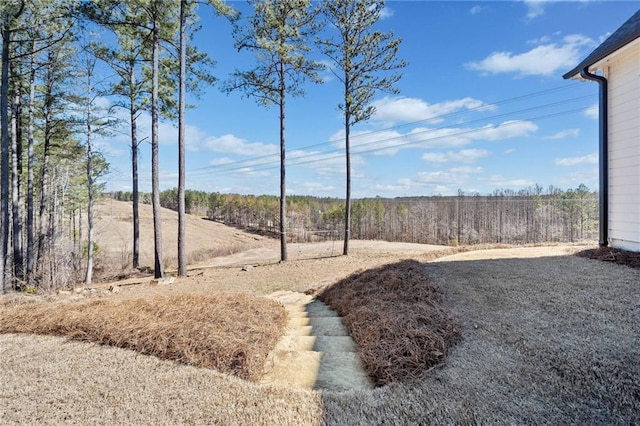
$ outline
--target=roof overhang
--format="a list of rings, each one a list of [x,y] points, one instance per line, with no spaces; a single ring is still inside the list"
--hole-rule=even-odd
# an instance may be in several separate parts
[[[590,72],[604,69],[605,65],[616,57],[630,48],[636,47],[640,39],[640,10],[639,10],[630,18],[608,38],[572,70],[563,75],[563,79],[579,78],[581,70],[586,69]]]
[[[595,74],[599,71],[603,71],[607,68],[608,64],[616,60],[616,58],[623,56],[628,52],[634,49],[638,49],[640,52],[640,37],[627,44],[609,55],[589,65],[587,69],[590,72]],[[576,68],[563,76],[564,79],[574,79],[582,81],[586,80],[579,75],[582,68]],[[640,62],[640,57],[638,59]]]

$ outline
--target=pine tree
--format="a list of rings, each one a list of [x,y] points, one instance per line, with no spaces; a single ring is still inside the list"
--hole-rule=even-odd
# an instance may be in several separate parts
[[[8,251],[10,216],[8,199],[10,194],[9,181],[9,119],[9,80],[10,58],[10,46],[14,30],[13,26],[24,10],[25,5],[24,1],[9,1],[0,6],[0,11],[2,42],[0,87],[0,196],[0,232],[2,232],[0,244],[0,276],[2,292],[6,292],[7,258]]]
[[[242,90],[249,96],[255,97],[259,105],[269,106],[274,104],[279,107],[280,138],[280,221],[281,261],[287,261],[286,208],[286,181],[285,164],[286,160],[285,125],[286,99],[288,95],[295,96],[304,96],[303,83],[308,79],[317,83],[321,82],[318,72],[324,68],[321,64],[307,57],[311,49],[308,44],[309,40],[318,30],[316,10],[311,8],[311,0],[252,0],[254,15],[249,18],[244,27],[236,27],[235,36],[238,50],[248,49],[256,54],[256,66],[248,71],[235,71],[226,86],[227,91]]]
[[[344,115],[346,170],[346,187],[344,245],[343,254],[348,255],[349,248],[351,213],[351,162],[350,129],[352,125],[369,119],[376,109],[369,104],[377,91],[399,93],[393,86],[401,78],[401,74],[392,74],[381,77],[379,73],[400,69],[406,66],[406,62],[396,58],[401,39],[395,38],[391,32],[381,32],[373,29],[384,8],[384,0],[325,0],[323,9],[324,15],[336,34],[332,37],[317,41],[320,48],[333,64],[332,70],[337,79],[343,84],[343,102],[338,105]]]

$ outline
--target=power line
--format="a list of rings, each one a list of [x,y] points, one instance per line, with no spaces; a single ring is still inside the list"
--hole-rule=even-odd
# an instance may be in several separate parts
[[[436,133],[442,130],[452,129],[451,127],[445,126],[425,130],[409,134],[402,134],[395,136],[352,145],[352,154],[360,154],[392,149],[409,145],[416,145],[435,140],[466,135],[470,135],[493,129],[508,127],[526,121],[537,120],[584,111],[585,107],[529,118],[521,118],[508,123],[503,123],[498,126],[490,128],[483,128],[463,129],[443,135],[415,140],[416,135],[426,135]],[[276,154],[237,161],[219,166],[211,166],[191,171],[190,175],[221,174],[251,168],[251,171],[259,171],[279,167],[274,165],[280,161]],[[460,123],[462,125],[470,125],[529,112],[556,107],[592,98],[590,95],[578,97],[522,109]],[[292,166],[330,160],[343,157],[343,148],[334,148],[334,149],[288,157],[287,166]],[[404,139],[412,139],[405,142],[366,149],[362,148]],[[269,158],[271,159],[255,163],[255,161]],[[327,142],[321,145],[332,144]],[[365,134],[369,135],[374,132]]]
[[[581,84],[576,82],[556,87],[501,100],[495,102],[464,110],[434,116],[424,119],[392,126],[385,128],[357,134],[350,137],[350,141],[368,137],[375,134],[394,130],[406,127],[434,121],[441,121],[469,113],[491,109],[500,105],[531,99],[565,90],[579,86]],[[273,153],[230,162],[225,164],[208,166],[187,170],[192,174],[205,170],[214,169],[222,171],[229,171],[266,164],[270,164],[275,160],[270,160],[278,153]],[[339,142],[344,139],[330,139],[330,140],[297,148],[295,150],[306,150],[329,145]],[[478,121],[484,121],[518,113],[526,110],[521,110],[489,117],[484,119],[470,121],[462,124],[469,124]],[[270,159],[265,162],[254,164],[252,163],[262,159]],[[584,96],[585,99],[591,96]],[[330,153],[336,150],[331,150]]]
[[[470,129],[455,133],[418,140],[405,142],[391,147],[372,148],[367,150],[355,152],[353,154],[364,154],[409,145],[417,145],[422,143],[445,138],[478,132],[484,129]],[[522,121],[541,120],[575,113],[585,111],[585,108],[578,108],[576,109],[570,110],[544,115],[511,122],[503,125],[503,127],[512,126],[518,124]],[[334,159],[343,158],[344,153],[340,153],[318,160],[310,160],[288,163],[287,166],[290,167],[307,164]],[[264,167],[250,170],[253,172],[271,169],[280,167],[276,165],[267,165]],[[220,171],[220,173],[227,172],[231,170]],[[239,168],[236,170],[240,170],[243,168]]]

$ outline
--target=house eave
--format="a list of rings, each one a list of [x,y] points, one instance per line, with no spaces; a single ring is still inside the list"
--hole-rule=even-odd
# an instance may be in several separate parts
[[[606,40],[581,62],[570,71],[563,75],[563,79],[572,79],[578,77],[581,70],[588,69],[590,72],[599,69],[597,65],[611,57],[620,53],[630,46],[639,42],[640,36],[640,9]]]
[[[640,49],[640,37],[639,37],[614,52],[599,60],[587,66],[587,70],[591,73],[596,73],[599,71],[604,71],[610,62],[623,55],[630,50],[636,48]],[[578,67],[562,76],[565,79],[573,79],[581,81],[586,81],[580,74],[581,70],[585,68],[585,66]]]
[[[640,47],[640,38],[636,38],[636,39],[617,50],[611,54],[605,57],[589,66],[589,72],[595,72],[600,70],[604,71],[607,67],[609,63],[613,61],[617,58],[626,54],[630,50]]]

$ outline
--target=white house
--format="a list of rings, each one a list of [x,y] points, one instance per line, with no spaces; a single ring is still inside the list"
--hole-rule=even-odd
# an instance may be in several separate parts
[[[565,80],[570,78],[597,81],[600,87],[600,150],[600,245],[640,252],[640,9],[606,40],[573,69],[564,75]]]

